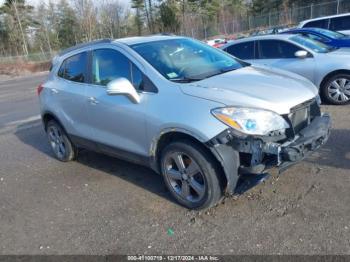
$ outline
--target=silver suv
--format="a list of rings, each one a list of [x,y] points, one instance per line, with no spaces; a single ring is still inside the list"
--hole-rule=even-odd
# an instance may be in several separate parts
[[[191,209],[201,209],[213,206],[226,194],[234,194],[266,178],[264,170],[277,166],[281,172],[292,164],[300,160],[326,142],[330,129],[330,118],[320,112],[318,90],[311,82],[300,76],[280,70],[273,70],[243,62],[222,51],[195,40],[182,37],[157,35],[157,36],[128,38],[115,40],[102,40],[77,46],[64,51],[53,59],[51,71],[47,80],[37,88],[40,99],[42,120],[51,146],[56,157],[63,162],[76,158],[79,147],[104,153],[147,166],[162,174],[166,185],[178,202]]]

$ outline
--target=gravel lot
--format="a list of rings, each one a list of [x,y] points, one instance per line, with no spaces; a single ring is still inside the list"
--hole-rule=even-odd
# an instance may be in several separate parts
[[[33,76],[0,81],[0,254],[202,254],[350,254],[350,105],[341,107],[324,106],[322,110],[330,112],[333,118],[333,131],[327,144],[311,157],[279,176],[273,170],[271,179],[239,197],[226,199],[224,203],[205,212],[189,211],[177,205],[171,198],[160,176],[146,168],[88,151],[81,152],[77,161],[68,163],[57,162],[53,157],[38,118],[38,107],[35,88],[45,76],[38,74]]]

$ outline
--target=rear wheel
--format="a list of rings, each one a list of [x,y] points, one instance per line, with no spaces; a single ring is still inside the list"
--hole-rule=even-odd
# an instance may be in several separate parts
[[[74,146],[69,139],[67,135],[63,129],[56,121],[52,120],[48,122],[46,130],[49,142],[55,156],[58,160],[65,162],[72,160],[73,160],[76,154],[76,151]]]
[[[222,197],[222,190],[220,184],[220,173],[215,161],[209,152],[200,146],[190,141],[180,141],[169,144],[161,153],[161,169],[167,187],[176,200],[181,204],[190,209],[203,209],[208,208],[216,204]]]
[[[325,82],[321,88],[321,92],[322,98],[323,98],[328,102],[332,104],[339,105],[346,104],[350,102],[350,75],[348,74],[339,74],[332,77]]]

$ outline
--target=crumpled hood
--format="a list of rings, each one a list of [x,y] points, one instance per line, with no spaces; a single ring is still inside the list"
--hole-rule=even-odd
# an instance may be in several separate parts
[[[196,82],[188,84],[182,84],[180,88],[185,94],[193,96],[218,102],[228,106],[240,106],[267,109],[275,112],[279,114],[285,114],[289,113],[291,108],[315,97],[319,90],[308,80],[298,75],[281,70],[260,66],[249,66],[244,68],[229,72]]]

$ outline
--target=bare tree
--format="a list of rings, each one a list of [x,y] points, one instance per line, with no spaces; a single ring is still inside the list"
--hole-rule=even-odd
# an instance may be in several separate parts
[[[99,21],[101,37],[117,38],[122,36],[122,32],[123,22],[126,18],[126,6],[121,3],[117,0],[104,0],[101,5],[99,9]]]
[[[94,5],[92,1],[93,0],[73,0],[74,6],[74,7],[77,12],[78,23],[80,24],[81,32],[81,40],[84,41],[90,41],[96,38],[97,34],[97,9]]]

